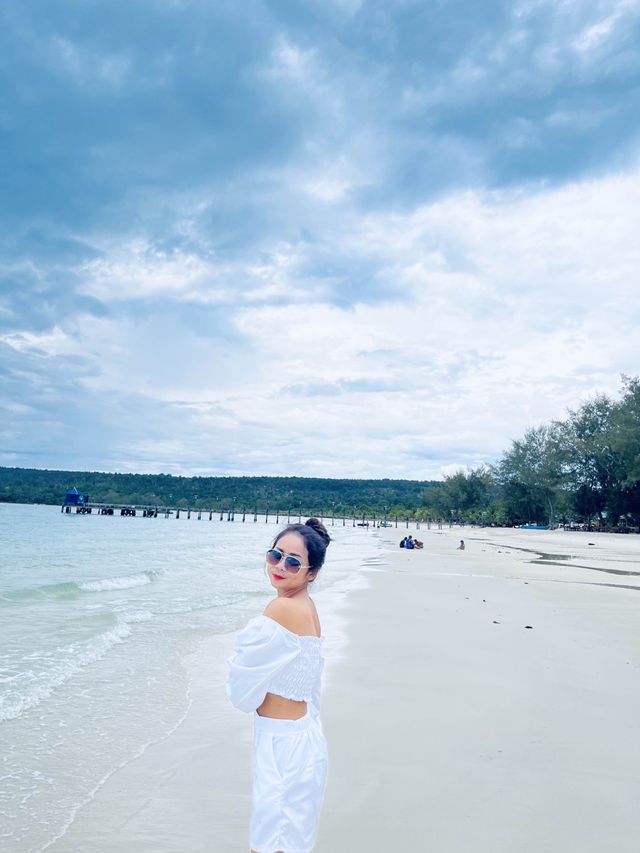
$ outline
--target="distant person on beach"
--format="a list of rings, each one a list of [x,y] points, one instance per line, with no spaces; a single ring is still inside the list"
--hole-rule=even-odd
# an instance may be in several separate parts
[[[400,541],[399,546],[401,548],[405,548],[406,544],[406,537],[405,537]]]
[[[411,535],[409,535],[406,540],[405,543],[405,548],[408,549],[414,549],[414,541]]]
[[[414,544],[415,549],[422,549],[424,545],[423,541],[416,539],[413,540]]]
[[[227,692],[234,706],[253,715],[253,780],[250,840],[252,853],[311,853],[315,842],[327,771],[327,748],[320,721],[321,629],[316,607],[309,595],[308,587],[322,567],[330,537],[324,525],[315,517],[302,524],[290,524],[278,534],[266,556],[267,575],[277,594],[261,615],[254,617],[237,636],[227,682]]]
[[[457,550],[465,550],[465,544],[464,540],[461,539],[458,547]]]

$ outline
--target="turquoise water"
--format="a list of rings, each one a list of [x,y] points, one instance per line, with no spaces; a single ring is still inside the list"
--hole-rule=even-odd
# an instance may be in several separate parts
[[[98,786],[153,742],[167,735],[179,725],[189,707],[189,681],[183,659],[211,634],[236,630],[261,609],[272,592],[264,573],[264,553],[278,529],[273,522],[208,521],[208,516],[154,519],[65,515],[58,508],[0,504],[0,818],[0,847],[19,853],[42,851]],[[340,523],[327,527],[335,539],[317,589],[339,584],[379,551],[376,536]]]

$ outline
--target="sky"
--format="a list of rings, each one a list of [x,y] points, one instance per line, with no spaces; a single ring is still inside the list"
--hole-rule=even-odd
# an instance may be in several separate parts
[[[0,466],[200,475],[258,475],[432,479],[495,462],[526,429],[559,419],[597,393],[618,396],[621,376],[639,374],[640,167],[640,0],[484,0],[134,0],[8,0],[0,14]]]

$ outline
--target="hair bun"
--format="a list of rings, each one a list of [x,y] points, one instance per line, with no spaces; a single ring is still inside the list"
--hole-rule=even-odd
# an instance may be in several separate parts
[[[322,539],[325,544],[325,546],[328,545],[331,540],[330,536],[324,525],[318,518],[313,517],[306,520],[305,525],[315,531]]]

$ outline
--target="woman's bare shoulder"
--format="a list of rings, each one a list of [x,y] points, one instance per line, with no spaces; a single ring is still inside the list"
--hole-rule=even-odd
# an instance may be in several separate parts
[[[315,625],[311,615],[311,612],[306,604],[284,597],[278,597],[269,602],[263,614],[276,621],[288,630],[300,635],[307,635],[315,632]]]

